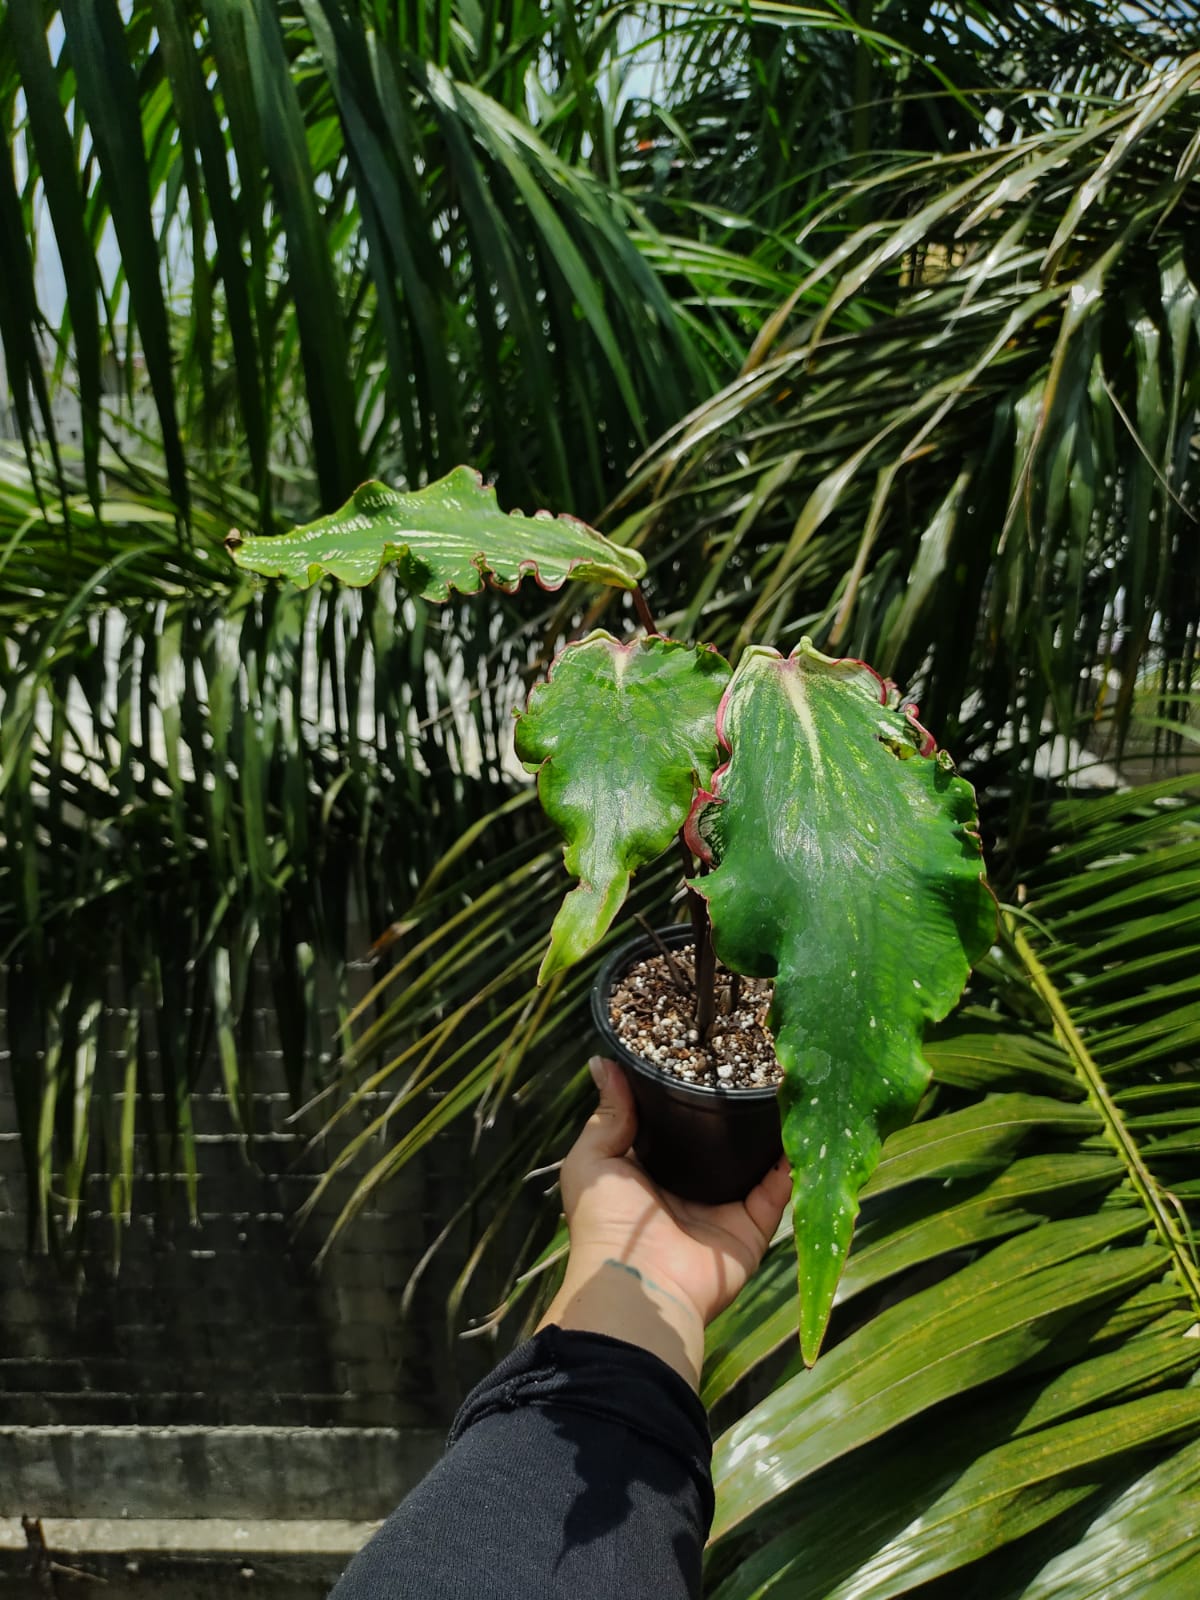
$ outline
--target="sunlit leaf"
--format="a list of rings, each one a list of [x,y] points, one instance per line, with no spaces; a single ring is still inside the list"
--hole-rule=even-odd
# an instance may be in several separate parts
[[[689,828],[714,869],[695,884],[708,901],[717,953],[732,970],[775,980],[769,1023],[784,1072],[781,1099],[785,1151],[792,1165],[804,1357],[815,1361],[850,1244],[859,1191],[876,1166],[884,1137],[913,1116],[930,1075],[920,1048],[926,1022],[945,1017],[995,930],[995,905],[983,882],[973,794],[910,714],[894,709],[880,680],[861,663],[824,658],[806,640],[789,658],[757,648],[745,653],[721,707],[721,738],[729,756]]]
[[[521,759],[538,770],[538,790],[544,810],[566,838],[565,865],[579,881],[558,912],[538,981],[580,960],[606,932],[626,896],[631,875],[668,849],[687,817],[697,790],[710,782],[717,761],[716,712],[729,678],[729,666],[718,654],[654,636],[623,644],[604,632],[596,632],[563,650],[517,722],[516,748]]]

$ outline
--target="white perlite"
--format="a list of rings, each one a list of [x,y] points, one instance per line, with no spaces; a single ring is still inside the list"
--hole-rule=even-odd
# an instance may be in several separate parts
[[[610,1019],[623,1045],[642,1059],[685,1082],[732,1088],[759,1088],[777,1085],[781,1075],[765,1020],[773,990],[769,979],[736,978],[721,966],[716,975],[716,1015],[704,1045],[700,1043],[695,1021],[691,952],[685,948],[671,952],[675,969],[686,981],[686,989],[680,987],[664,955],[656,954],[636,963],[615,983],[610,999]]]

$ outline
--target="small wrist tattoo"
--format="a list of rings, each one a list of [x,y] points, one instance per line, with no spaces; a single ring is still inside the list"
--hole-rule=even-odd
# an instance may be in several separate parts
[[[649,1278],[639,1269],[629,1263],[611,1257],[604,1259],[603,1266],[613,1268],[635,1279],[648,1290],[674,1303],[694,1317],[698,1316],[695,1308]]]

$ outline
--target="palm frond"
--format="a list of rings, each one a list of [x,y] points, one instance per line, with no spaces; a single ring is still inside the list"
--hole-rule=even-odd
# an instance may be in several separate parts
[[[368,474],[420,482],[471,459],[498,477],[505,497],[598,511],[631,458],[742,358],[754,321],[696,310],[697,338],[674,310],[669,285],[681,270],[668,231],[647,222],[624,158],[637,141],[633,118],[600,86],[634,64],[608,14],[590,13],[571,29],[548,32],[541,7],[509,6],[488,25],[474,8],[429,7],[442,48],[427,56],[400,27],[322,0],[278,6],[136,4],[126,19],[106,0],[102,6],[63,5],[53,17],[23,2],[0,29],[0,78],[8,143],[20,153],[21,182],[0,213],[9,294],[1,336],[26,433],[33,427],[25,389],[41,384],[43,358],[30,336],[41,319],[58,342],[58,368],[79,393],[89,496],[98,506],[102,411],[112,387],[105,365],[121,367],[122,414],[132,416],[144,372],[176,509],[187,520],[189,474],[230,475],[255,498],[254,526],[265,529],[293,471],[302,472],[330,508]],[[37,315],[39,280],[29,240],[39,241],[42,200],[66,287],[63,318]],[[709,283],[741,273],[719,237],[702,270]],[[118,273],[102,275],[103,239],[111,226],[121,258]],[[598,135],[608,159],[588,159]]]
[[[831,203],[831,216],[886,192],[893,212],[855,231],[802,278],[733,384],[699,408],[647,457],[621,501],[629,509],[621,529],[654,563],[668,627],[697,631],[735,651],[753,637],[785,644],[803,633],[875,661],[910,685],[956,755],[977,762],[1003,751],[1016,828],[1035,788],[1035,753],[1055,737],[1086,739],[1100,717],[1111,719],[1118,750],[1145,673],[1182,662],[1180,687],[1187,689],[1200,601],[1184,555],[1196,516],[1194,486],[1196,287],[1189,247],[1195,153],[1191,117],[1200,69],[1194,56],[1152,72],[1118,106],[977,151],[884,165]],[[705,580],[697,586],[689,562],[702,550]]]

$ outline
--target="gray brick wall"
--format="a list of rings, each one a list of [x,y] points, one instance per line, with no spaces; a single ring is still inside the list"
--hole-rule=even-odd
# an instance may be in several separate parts
[[[260,1018],[265,1044],[254,1064],[253,1118],[257,1133],[249,1152],[234,1130],[215,1080],[197,1096],[198,1221],[189,1221],[182,1184],[153,1182],[141,1148],[133,1220],[122,1236],[118,1264],[102,1178],[89,1189],[86,1244],[77,1261],[66,1263],[28,1254],[27,1204],[0,987],[0,1432],[50,1426],[89,1430],[140,1428],[388,1429],[428,1440],[428,1430],[443,1430],[462,1395],[500,1353],[488,1340],[450,1340],[443,1303],[470,1243],[469,1230],[430,1267],[406,1319],[399,1303],[415,1266],[470,1186],[474,1165],[467,1134],[446,1136],[371,1202],[318,1271],[313,1259],[361,1167],[334,1185],[305,1229],[296,1232],[294,1215],[317,1181],[321,1159],[304,1148],[312,1126],[292,1125],[278,1052],[270,1049],[271,1017]],[[362,1515],[364,1486],[343,1477],[327,1515]],[[81,1505],[0,1505],[0,1515],[29,1511],[58,1515],[110,1514]],[[484,1278],[479,1289],[481,1308],[493,1289]],[[154,1486],[147,1482],[141,1498],[153,1500]],[[127,1514],[140,1515],[136,1492]],[[200,1502],[190,1515],[212,1515]]]

